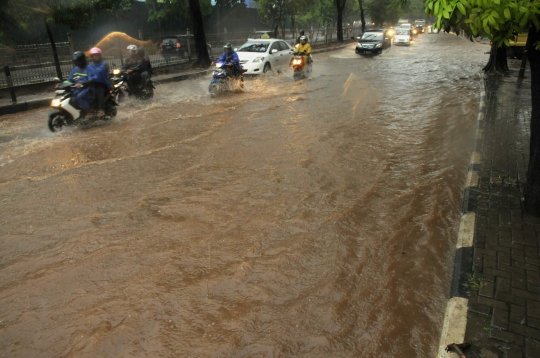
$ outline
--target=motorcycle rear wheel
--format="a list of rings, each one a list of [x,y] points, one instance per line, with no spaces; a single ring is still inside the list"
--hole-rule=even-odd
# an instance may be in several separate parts
[[[53,111],[49,116],[48,122],[48,126],[51,132],[56,132],[61,131],[63,126],[68,125],[71,118],[72,117],[65,113],[67,112],[61,111]]]

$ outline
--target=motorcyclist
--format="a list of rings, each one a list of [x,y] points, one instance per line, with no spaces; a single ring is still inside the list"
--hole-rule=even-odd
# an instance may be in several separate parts
[[[309,42],[309,40],[307,36],[305,36],[305,33],[303,29],[299,31],[299,35],[296,40],[295,45],[299,44],[302,41],[300,40],[302,36],[306,37],[306,42]]]
[[[225,65],[232,66],[235,72],[235,74],[242,70],[237,53],[234,51],[230,42],[228,42],[228,43],[224,45],[224,53],[218,58],[219,59],[211,64],[215,64],[217,62],[221,62],[225,64]]]
[[[142,89],[142,91],[146,91],[147,82],[151,71],[151,65],[148,57],[145,52],[144,48],[140,47],[138,49],[136,45],[130,45],[126,48],[130,51],[130,57],[126,61],[124,65],[124,72],[129,75],[127,79],[128,88],[133,89],[140,85]]]
[[[90,56],[93,62],[90,65],[98,72],[99,72],[101,77],[108,78],[110,72],[109,67],[106,61],[102,57],[102,52],[99,48],[95,47],[90,50]],[[113,89],[112,85],[108,79],[106,84],[96,83],[95,88],[96,98],[99,110],[105,110],[105,95],[107,91],[111,91]]]
[[[312,50],[310,44],[306,42],[308,41],[306,36],[300,36],[299,41],[300,39],[300,43],[296,45],[294,49],[295,53],[302,55],[304,59],[304,63],[308,64],[312,62],[311,58],[311,54]]]
[[[76,87],[72,90],[72,94],[71,102],[74,107],[82,110],[86,110],[90,108],[96,96],[96,87],[101,85],[110,86],[110,83],[107,78],[102,72],[98,71],[93,67],[88,65],[86,57],[84,53],[80,51],[76,51],[72,56],[72,61],[75,66],[64,83],[66,85],[73,85]]]

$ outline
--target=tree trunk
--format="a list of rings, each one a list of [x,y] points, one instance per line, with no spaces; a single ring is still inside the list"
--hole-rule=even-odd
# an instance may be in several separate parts
[[[198,65],[202,67],[209,67],[212,61],[209,56],[208,51],[206,38],[204,28],[202,16],[199,0],[188,0],[192,19],[193,23],[193,28],[195,43],[196,50],[198,53],[198,58],[194,65]]]
[[[358,0],[360,11],[361,20],[362,28],[362,35],[365,31],[365,27],[366,27],[364,11],[363,6],[363,0]]]
[[[507,64],[506,51],[506,47],[499,47],[495,44],[491,45],[490,55],[488,63],[482,70],[488,75],[499,76],[503,75],[507,75],[510,71]]]
[[[524,208],[527,213],[536,216],[540,216],[540,51],[535,49],[534,44],[540,40],[540,34],[533,24],[529,31],[526,45],[528,58],[530,66],[531,90],[532,106],[530,127],[531,131],[530,136],[530,156],[527,174],[527,182],[524,191]]]
[[[337,41],[339,42],[343,42],[343,24],[342,26],[343,20],[343,12],[345,7],[346,1],[347,0],[335,0],[335,2],[337,9]]]

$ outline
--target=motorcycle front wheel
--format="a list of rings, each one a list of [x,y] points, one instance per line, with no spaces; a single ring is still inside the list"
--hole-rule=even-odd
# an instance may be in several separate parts
[[[66,112],[62,111],[53,111],[49,116],[48,122],[48,126],[51,132],[56,132],[61,131],[63,126],[68,125],[71,118]]]
[[[209,86],[209,91],[210,95],[212,98],[216,96],[218,89],[218,85],[214,83],[211,83]]]

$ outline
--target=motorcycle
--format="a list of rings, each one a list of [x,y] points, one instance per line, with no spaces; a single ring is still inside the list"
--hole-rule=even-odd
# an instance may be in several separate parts
[[[211,80],[209,87],[209,92],[211,97],[215,97],[219,92],[227,90],[232,91],[235,89],[231,87],[235,85],[235,81],[239,81],[240,92],[244,87],[244,74],[247,70],[242,69],[238,70],[234,69],[232,64],[227,65],[226,63],[218,62],[214,64],[216,67],[213,73],[213,77]]]
[[[116,116],[117,112],[116,106],[119,105],[113,99],[114,90],[112,94],[107,93],[105,100],[106,108],[104,111],[104,115],[100,115],[95,103],[93,105],[89,110],[80,110],[74,107],[70,102],[73,94],[72,89],[77,88],[70,83],[66,84],[62,84],[55,92],[55,98],[52,100],[51,105],[55,110],[49,114],[48,123],[48,127],[53,133],[61,130],[63,126],[70,126],[85,123],[91,123],[98,120],[109,120]]]
[[[293,58],[291,61],[291,66],[293,69],[293,76],[294,80],[299,80],[305,77],[312,72],[312,66],[311,55],[308,56],[308,60],[306,64],[305,57],[305,52],[293,52]]]
[[[142,91],[142,86],[139,85],[132,89],[128,85],[128,78],[133,75],[125,73],[121,70],[117,68],[112,70],[112,74],[110,77],[111,83],[113,84],[114,88],[118,90],[115,96],[116,103],[120,103],[124,96],[134,95],[136,99],[144,100],[148,99],[153,98],[155,86],[154,86],[150,76],[148,77],[147,82],[147,86],[146,91]]]

